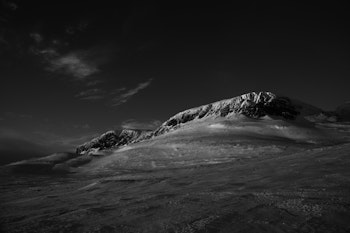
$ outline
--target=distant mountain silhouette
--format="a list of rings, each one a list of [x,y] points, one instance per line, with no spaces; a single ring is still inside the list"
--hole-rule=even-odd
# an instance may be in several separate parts
[[[12,138],[0,138],[0,165],[2,165],[21,160],[39,157],[46,155],[52,152],[48,150],[48,149],[36,144],[22,139]]]

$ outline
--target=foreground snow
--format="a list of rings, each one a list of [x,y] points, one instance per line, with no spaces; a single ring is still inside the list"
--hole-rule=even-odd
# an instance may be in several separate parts
[[[283,153],[269,149],[270,153],[253,155],[255,147],[248,149],[234,160],[223,163],[178,167],[174,169],[169,168],[155,169],[145,166],[138,169],[119,169],[94,175],[91,173],[70,175],[65,177],[31,176],[11,176],[3,177],[0,183],[1,192],[0,197],[2,209],[0,213],[2,232],[214,232],[348,232],[350,228],[349,220],[350,214],[350,156],[350,144],[301,149],[296,152]],[[174,145],[173,151],[181,145]]]

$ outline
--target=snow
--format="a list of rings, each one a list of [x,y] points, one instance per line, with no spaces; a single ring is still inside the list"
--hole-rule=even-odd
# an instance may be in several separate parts
[[[223,129],[227,128],[225,125],[221,124],[212,124],[208,126],[211,128],[219,129]]]

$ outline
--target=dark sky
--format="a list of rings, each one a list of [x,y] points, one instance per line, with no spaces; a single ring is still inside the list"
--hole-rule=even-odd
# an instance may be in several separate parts
[[[270,91],[296,98],[325,109],[330,110],[350,99],[349,83],[350,71],[350,38],[349,9],[344,1],[329,1],[324,5],[321,0],[310,4],[305,1],[237,1],[233,4],[206,3],[202,1],[192,5],[187,2],[173,1],[148,2],[122,1],[26,1],[2,0],[0,12],[0,102],[0,150],[14,144],[9,141],[26,141],[42,148],[46,151],[71,149],[76,145],[106,130],[124,127],[153,128],[177,112],[192,107],[235,96],[252,91]]]

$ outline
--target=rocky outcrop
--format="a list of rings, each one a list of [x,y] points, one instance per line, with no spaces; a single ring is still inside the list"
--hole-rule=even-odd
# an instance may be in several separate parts
[[[125,129],[121,131],[119,135],[116,131],[109,131],[96,138],[92,139],[92,140],[77,147],[76,152],[78,154],[85,154],[92,151],[107,149],[114,147],[117,147],[125,145],[134,142],[141,136],[150,131],[148,131],[133,129]]]
[[[114,131],[108,131],[100,136],[95,138],[90,141],[83,144],[77,147],[76,152],[78,154],[82,154],[94,148],[100,149],[104,149],[113,147],[118,141],[119,139],[118,134]]]
[[[139,138],[148,133],[152,132],[151,130],[147,130],[131,129],[123,129],[120,134],[119,137],[118,142],[114,145],[117,147],[132,143],[139,141]]]

